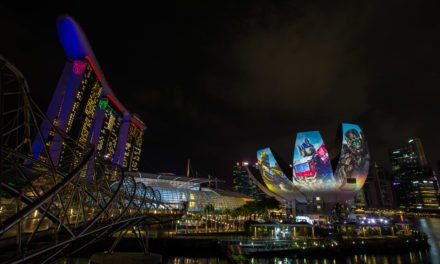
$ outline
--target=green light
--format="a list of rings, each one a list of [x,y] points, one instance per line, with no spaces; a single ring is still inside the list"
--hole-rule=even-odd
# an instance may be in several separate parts
[[[108,100],[102,101],[104,100],[100,100],[99,103],[99,108],[102,110],[106,109],[106,108],[108,104]]]
[[[362,143],[362,141],[363,140],[359,139],[358,143]]]
[[[356,141],[353,141],[353,145],[356,145],[357,144]]]
[[[15,186],[15,184],[11,182],[8,182],[8,185],[13,186]]]

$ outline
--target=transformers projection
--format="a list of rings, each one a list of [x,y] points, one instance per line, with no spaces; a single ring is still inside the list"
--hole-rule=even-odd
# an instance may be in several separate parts
[[[342,132],[341,149],[334,155],[334,160],[331,160],[329,153],[319,132],[317,131],[304,132],[298,133],[295,143],[292,167],[292,178],[287,178],[290,173],[288,168],[281,168],[273,151],[269,148],[265,148],[257,151],[257,156],[261,177],[268,190],[276,195],[288,200],[295,199],[300,202],[305,202],[315,197],[321,197],[327,202],[334,203],[352,199],[365,182],[369,169],[369,153],[365,137],[359,126],[352,124],[342,124]],[[333,172],[331,163],[338,164]]]

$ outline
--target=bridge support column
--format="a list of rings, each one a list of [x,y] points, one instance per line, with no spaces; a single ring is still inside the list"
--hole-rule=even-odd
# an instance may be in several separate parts
[[[17,251],[20,256],[22,252],[22,221],[21,221],[16,225],[17,227],[16,237],[17,239],[16,241],[17,245]],[[21,208],[20,207],[20,198],[17,198],[16,201],[16,207],[17,213],[20,212]]]
[[[144,225],[144,229],[143,227],[145,234],[145,246],[146,252],[149,254],[147,255],[151,255],[151,253],[149,251],[149,229],[148,225]]]
[[[127,233],[128,229],[124,229],[126,230],[121,230],[117,238],[113,243],[108,252],[111,254],[115,251],[114,250],[119,243],[123,236]]]
[[[137,226],[133,226],[133,230],[136,237],[143,251],[144,255],[148,255],[147,242],[144,241],[144,238],[140,228],[136,225]]]

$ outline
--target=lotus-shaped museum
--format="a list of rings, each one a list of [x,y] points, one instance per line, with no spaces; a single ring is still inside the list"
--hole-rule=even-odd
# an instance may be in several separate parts
[[[257,168],[249,168],[249,174],[256,184],[267,194],[280,200],[306,202],[318,197],[328,203],[336,203],[352,199],[363,185],[369,172],[369,152],[364,134],[358,125],[350,124],[342,124],[339,128],[336,148],[330,154],[327,150],[319,131],[302,132],[297,134],[293,155],[293,161],[290,166],[283,162],[277,154],[268,147],[257,151],[258,164]]]

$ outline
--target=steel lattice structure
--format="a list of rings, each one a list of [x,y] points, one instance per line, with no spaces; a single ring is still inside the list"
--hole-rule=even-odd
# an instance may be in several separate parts
[[[95,155],[93,145],[81,144],[57,129],[55,121],[51,123],[30,96],[28,84],[20,71],[5,59],[0,56],[0,190],[1,194],[0,213],[0,246],[2,253],[0,260],[9,263],[33,261],[44,263],[53,261],[67,253],[74,253],[102,238],[120,232],[111,251],[128,229],[132,229],[136,237],[142,241],[143,237],[139,230],[139,225],[173,220],[184,212],[168,210],[166,204],[161,203],[160,193],[141,183],[136,183],[132,176],[126,176],[120,166],[102,160]],[[62,138],[62,160],[55,165],[52,161],[47,140]],[[41,129],[44,122],[50,126],[49,137],[44,143],[41,153],[32,153],[32,144],[36,137],[43,138]]]

